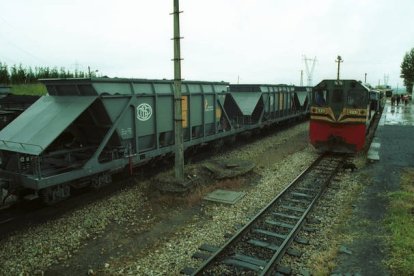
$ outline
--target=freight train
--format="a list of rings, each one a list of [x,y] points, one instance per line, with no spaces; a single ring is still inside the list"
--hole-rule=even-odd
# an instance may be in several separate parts
[[[383,92],[372,90],[356,80],[323,80],[312,89],[312,101],[310,111],[311,115],[309,133],[311,143],[318,151],[325,152],[354,153],[360,151],[364,148],[366,141],[366,135],[375,117],[382,112],[385,102],[385,96]]]
[[[47,204],[52,204],[68,197],[72,188],[89,186],[97,188],[111,183],[113,174],[130,169],[158,158],[173,154],[174,148],[174,86],[171,80],[92,78],[88,79],[55,79],[43,80],[49,94],[42,97],[0,132],[0,191],[4,190],[8,193],[31,199],[39,197]],[[234,85],[224,82],[183,81],[182,86],[182,123],[185,149],[232,138],[242,133],[309,116],[311,88],[286,85],[262,85],[254,84]]]

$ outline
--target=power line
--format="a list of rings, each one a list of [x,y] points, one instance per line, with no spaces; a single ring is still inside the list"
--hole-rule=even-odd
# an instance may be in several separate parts
[[[3,41],[7,42],[9,44],[14,48],[20,51],[42,63],[46,63],[47,65],[47,62],[41,58],[40,58],[29,51],[21,47],[14,42],[10,40],[10,37],[0,33],[0,37],[1,36]],[[7,24],[15,33],[17,33],[21,34],[22,32],[13,27],[13,26],[2,17],[0,15],[0,20]],[[25,39],[30,40],[31,40],[31,42],[36,44],[38,43],[30,38],[31,37],[25,36]]]

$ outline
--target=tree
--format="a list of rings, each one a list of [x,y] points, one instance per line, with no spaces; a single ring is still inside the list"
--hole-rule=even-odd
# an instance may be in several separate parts
[[[406,86],[407,92],[412,93],[414,81],[414,48],[412,48],[411,51],[406,53],[404,57],[403,61],[401,65],[401,76],[404,80],[404,85]]]
[[[0,62],[0,84],[9,84],[10,82],[10,76],[7,65]]]

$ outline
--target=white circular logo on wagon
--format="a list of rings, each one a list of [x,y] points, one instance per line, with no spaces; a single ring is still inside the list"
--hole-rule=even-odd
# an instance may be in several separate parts
[[[152,115],[152,108],[149,104],[145,103],[141,103],[137,108],[137,119],[141,121],[147,121]]]

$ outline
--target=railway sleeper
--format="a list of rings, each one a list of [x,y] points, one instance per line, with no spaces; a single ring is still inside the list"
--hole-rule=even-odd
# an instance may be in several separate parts
[[[295,257],[301,257],[303,254],[303,252],[297,249],[293,248],[290,248],[285,252],[289,255]]]
[[[293,197],[300,198],[313,199],[314,197],[313,195],[305,194],[307,193],[292,192],[291,194]]]
[[[283,200],[285,200],[285,201],[296,204],[308,204],[311,202],[307,199],[303,199],[305,198],[300,199],[288,198],[287,198]]]
[[[271,213],[275,216],[277,216],[283,218],[291,219],[295,220],[299,220],[301,218],[297,216],[296,216],[283,213],[275,212]]]
[[[297,236],[294,240],[295,242],[301,244],[305,245],[309,245],[310,244],[309,240],[304,238],[298,237]]]
[[[252,245],[263,248],[273,250],[271,251],[276,251],[278,250],[280,246],[276,244],[267,242],[261,240],[255,239],[251,239],[246,242]]]
[[[253,257],[241,254],[236,254],[227,259],[225,259],[223,263],[238,266],[252,270],[257,271],[257,272],[263,270],[263,268],[267,265],[268,261],[263,260]]]
[[[232,259],[227,259],[223,261],[224,264],[233,266],[238,267],[242,267],[240,268],[252,270],[258,272],[264,269],[263,268],[263,267],[258,266],[250,263],[238,260]]]
[[[192,258],[204,260],[204,261],[208,259],[209,257],[210,259],[211,254],[198,251],[196,252],[192,255]]]
[[[298,207],[286,205],[281,205],[282,208],[293,211],[303,213],[307,210],[299,207]]]
[[[264,235],[272,237],[277,238],[284,240],[287,238],[287,235],[285,235],[274,232],[261,229],[253,229],[253,233],[263,234]]]
[[[235,255],[223,261],[224,264],[251,270],[258,272],[263,270],[263,268],[267,265],[267,261],[265,261],[252,257],[240,254],[235,254]]]
[[[294,225],[278,221],[270,220],[266,220],[265,222],[270,225],[280,227],[290,229],[292,229],[296,226]]]

